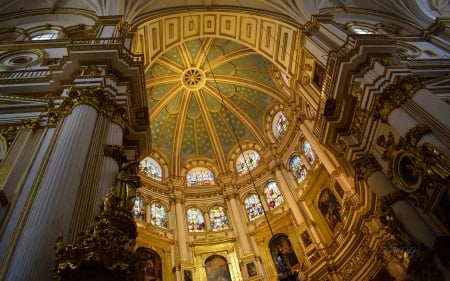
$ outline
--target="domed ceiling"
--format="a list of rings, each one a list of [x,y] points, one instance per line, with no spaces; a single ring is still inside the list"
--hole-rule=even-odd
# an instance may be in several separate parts
[[[180,44],[169,50],[155,61],[146,72],[146,82],[153,148],[164,156],[172,169],[177,170],[190,160],[207,158],[215,162],[222,173],[228,171],[228,157],[231,150],[236,148],[239,141],[251,141],[262,146],[267,145],[267,135],[264,117],[271,107],[282,102],[281,95],[271,77],[270,70],[270,62],[253,50],[238,43],[223,39],[213,38],[201,38]]]

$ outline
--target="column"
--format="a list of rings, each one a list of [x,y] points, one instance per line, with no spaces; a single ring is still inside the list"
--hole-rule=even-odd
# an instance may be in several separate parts
[[[96,201],[98,205],[103,198],[109,191],[111,187],[114,183],[116,175],[119,170],[118,159],[113,158],[114,154],[120,154],[119,150],[120,150],[122,144],[123,136],[123,129],[119,124],[115,123],[109,123],[108,134],[106,138],[106,146],[111,148],[111,154],[103,156],[103,162],[98,190]]]
[[[186,227],[185,210],[184,210],[182,198],[181,194],[176,194],[174,197],[175,203],[176,223],[177,231],[178,245],[180,256],[179,258],[180,262],[184,262],[188,261],[187,243],[186,236],[187,238]]]
[[[424,244],[428,249],[432,249],[434,241],[437,237],[437,236],[417,212],[411,204],[402,198],[402,194],[398,192],[396,188],[386,176],[381,171],[381,167],[373,156],[370,155],[357,159],[354,163],[356,175],[358,179],[365,179],[368,186],[377,196],[381,200],[387,201],[391,208],[396,218],[401,224],[399,227],[403,228],[405,232],[418,241]]]
[[[338,174],[340,176],[335,177],[336,180],[342,188],[346,193],[354,193],[354,189],[352,183],[348,179],[344,178],[338,170],[336,165],[332,161],[329,156],[325,152],[325,151],[317,141],[312,133],[313,123],[309,120],[305,120],[304,123],[300,124],[300,130],[302,131],[306,138],[310,143],[321,162],[324,166],[327,171],[330,175],[334,174]]]
[[[278,185],[283,195],[284,199],[288,205],[295,219],[296,225],[299,226],[304,220],[296,201],[296,197],[292,192],[292,190],[295,190],[295,186],[293,187],[289,185],[287,181],[286,181],[282,172],[281,169],[284,169],[284,167],[280,167],[281,164],[276,167],[275,168],[275,177],[278,183]]]
[[[419,122],[408,113],[405,109],[399,107],[394,109],[389,113],[388,118],[388,123],[394,130],[398,132],[400,136],[404,136],[408,131],[415,127],[419,126]],[[450,150],[448,146],[440,141],[430,130],[430,131],[422,136],[418,143],[420,145],[427,142],[433,145],[449,158],[450,158]]]
[[[238,194],[234,187],[233,190],[229,191],[225,198],[229,203],[232,215],[233,221],[233,226],[236,230],[235,233],[238,238],[244,255],[252,254],[252,250],[247,236],[248,230],[245,226],[246,226],[241,217],[241,214],[239,210],[239,206],[236,199],[238,196]]]
[[[75,202],[92,136],[95,129],[95,120],[98,114],[94,108],[84,103],[74,107],[70,115],[63,119],[59,124],[59,131],[55,141],[55,145],[46,163],[41,166],[43,176],[38,180],[33,204],[22,214],[23,228],[18,234],[18,240],[16,246],[12,245],[14,251],[5,280],[51,280],[54,263],[54,243],[58,234],[62,232],[63,238],[67,236]]]

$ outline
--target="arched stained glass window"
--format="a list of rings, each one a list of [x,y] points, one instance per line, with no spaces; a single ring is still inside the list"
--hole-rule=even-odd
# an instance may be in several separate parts
[[[315,154],[310,144],[306,139],[303,143],[302,150],[305,156],[310,164],[313,164],[315,160]]]
[[[260,201],[257,195],[258,194],[251,194],[246,197],[244,201],[247,213],[247,215],[250,221],[251,221],[264,214],[264,210]]]
[[[167,228],[167,212],[165,206],[159,203],[152,203],[151,206],[151,219],[150,221],[152,225],[157,226],[163,228]]]
[[[275,181],[270,181],[266,186],[264,190],[264,191],[268,205],[269,205],[270,209],[272,209],[278,206],[283,202],[284,202],[284,199]]]
[[[252,150],[247,150],[237,159],[236,166],[237,170],[240,175],[246,174],[249,171],[255,168],[259,165],[260,157],[258,153],[256,151]]]
[[[54,32],[50,33],[43,33],[36,35],[31,38],[31,40],[50,40],[57,39],[58,35],[58,33],[57,32]]]
[[[212,231],[219,231],[229,229],[229,223],[227,215],[225,209],[221,206],[214,206],[210,209],[209,216],[210,214],[211,227]]]
[[[189,232],[203,232],[204,230],[205,223],[204,222],[204,218],[203,214],[200,209],[196,208],[191,208],[187,210],[187,218],[188,228]]]
[[[162,177],[162,171],[160,165],[153,159],[149,157],[147,157],[141,161],[139,166],[140,172],[141,172],[150,177],[157,180],[161,181]]]
[[[187,180],[188,186],[204,186],[213,185],[214,183],[214,177],[212,172],[206,168],[202,167],[197,167],[190,170],[187,175]]]
[[[135,200],[134,208],[133,209],[133,213],[136,218],[140,220],[144,220],[145,222],[145,209],[146,205],[144,200],[138,195],[136,195]]]
[[[283,111],[279,111],[274,117],[272,125],[272,130],[276,138],[279,140],[284,136],[287,130],[288,126],[288,122],[285,115]]]
[[[297,155],[296,155],[292,157],[290,161],[290,168],[295,177],[297,182],[299,183],[305,179],[307,173],[307,169],[306,167],[299,156]]]

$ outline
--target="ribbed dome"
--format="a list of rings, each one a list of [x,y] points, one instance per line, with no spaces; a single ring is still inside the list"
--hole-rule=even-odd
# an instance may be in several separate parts
[[[216,38],[202,38],[189,41],[175,46],[155,61],[146,72],[146,81],[152,133],[152,144],[154,149],[165,156],[171,167],[182,167],[186,161],[193,159],[207,158],[215,161],[222,173],[228,168],[227,161],[231,149],[236,147],[238,141],[248,140],[263,146],[267,144],[264,117],[270,107],[281,102],[280,95],[271,77],[269,61],[251,49],[240,44],[228,40]]]

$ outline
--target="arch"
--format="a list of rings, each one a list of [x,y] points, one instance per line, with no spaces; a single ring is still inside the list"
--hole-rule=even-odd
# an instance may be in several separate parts
[[[162,263],[161,258],[158,253],[151,249],[145,248],[140,246],[136,251],[136,256],[138,260],[138,265],[139,271],[137,280],[147,281],[156,280],[162,280]]]
[[[189,232],[201,232],[205,231],[205,222],[203,213],[199,208],[195,207],[191,207],[186,210],[186,218]]]
[[[139,164],[139,171],[145,175],[153,179],[160,181],[162,180],[162,170],[160,165],[156,160],[151,157],[145,157]]]
[[[226,258],[220,255],[213,255],[208,257],[205,261],[205,269],[206,273],[207,281],[231,281],[231,276],[230,272]]]
[[[254,169],[259,166],[260,160],[260,155],[257,151],[253,150],[246,150],[238,157],[235,163],[235,168],[238,174],[243,175]]]
[[[187,182],[187,186],[191,187],[196,186],[208,186],[213,185],[215,184],[214,177],[213,173],[208,169],[204,167],[195,167],[188,171],[186,178]]]
[[[279,189],[277,185],[276,181],[272,180],[265,185],[264,190],[264,195],[265,193],[267,203],[270,209],[273,209],[277,207],[282,203],[284,202],[284,198]]]
[[[288,235],[282,233],[274,235],[271,239],[269,243],[269,247],[272,259],[279,273],[286,273],[290,272],[296,268],[299,264],[298,258],[290,241]]]
[[[249,193],[244,199],[244,205],[246,209],[248,219],[251,221],[263,215],[264,215],[264,210],[261,202],[258,195],[255,193]]]
[[[146,205],[147,205],[145,201],[140,194],[137,194],[135,198],[135,201],[133,209],[133,214],[138,220],[142,220],[145,221],[146,219]]]
[[[219,205],[215,205],[210,208],[209,213],[210,220],[211,224],[211,230],[214,231],[220,231],[225,230],[230,228],[229,222],[226,210],[223,206]]]
[[[150,223],[155,226],[157,226],[163,228],[167,228],[168,224],[167,215],[167,209],[165,205],[155,201],[151,203],[150,208]]]

